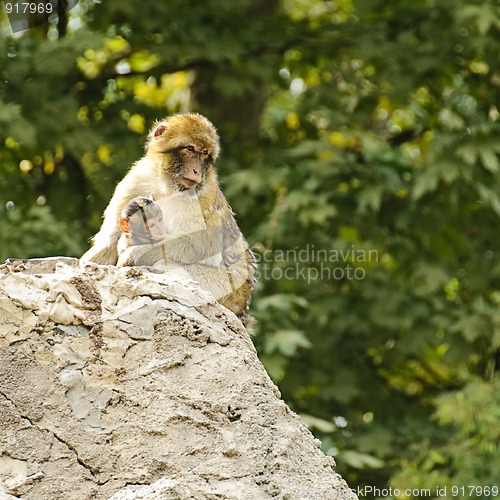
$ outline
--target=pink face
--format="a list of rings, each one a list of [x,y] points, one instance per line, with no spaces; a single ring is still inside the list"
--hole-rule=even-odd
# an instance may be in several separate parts
[[[155,202],[139,208],[130,216],[120,218],[118,222],[121,230],[125,233],[129,234],[131,245],[140,245],[154,243],[162,240],[166,238],[166,230],[163,221],[163,213],[161,209]]]
[[[163,215],[160,211],[155,217],[151,217],[147,216],[144,222],[146,232],[151,240],[155,241],[159,241],[165,238],[166,234],[165,228],[163,222]]]
[[[210,162],[210,154],[208,149],[191,144],[180,148],[177,151],[178,157],[180,157],[184,166],[183,173],[182,171],[177,181],[186,189],[191,189],[201,184],[203,180],[204,171]]]

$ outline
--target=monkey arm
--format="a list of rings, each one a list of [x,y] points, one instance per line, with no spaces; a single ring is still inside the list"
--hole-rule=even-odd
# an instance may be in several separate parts
[[[117,186],[108,206],[103,215],[104,219],[99,232],[91,239],[92,243],[92,247],[81,257],[81,261],[91,261],[99,264],[110,265],[117,264],[118,256],[117,246],[121,233],[118,223],[122,207],[133,197],[128,198],[130,192],[124,178]]]
[[[133,165],[125,177],[120,181],[116,187],[112,197],[103,215],[104,220],[99,231],[92,239],[93,245],[81,258],[82,261],[91,261],[100,264],[116,264],[118,259],[117,246],[121,233],[118,223],[121,213],[122,208],[132,199],[138,196],[146,196],[153,195],[156,197],[165,196],[165,193],[158,188],[162,181],[159,177],[156,166],[149,158],[145,157]],[[157,179],[156,183],[153,181]]]
[[[101,233],[98,233],[92,240],[96,243],[86,252],[84,253],[80,259],[83,262],[94,262],[98,264],[106,265],[110,265],[116,264],[118,256],[116,249],[117,248],[110,245],[105,245],[105,246],[98,244],[95,238]]]

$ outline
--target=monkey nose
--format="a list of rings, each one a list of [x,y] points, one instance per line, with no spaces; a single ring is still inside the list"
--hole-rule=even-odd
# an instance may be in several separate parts
[[[198,175],[199,174],[199,170],[195,169],[193,169],[193,173],[196,175]]]

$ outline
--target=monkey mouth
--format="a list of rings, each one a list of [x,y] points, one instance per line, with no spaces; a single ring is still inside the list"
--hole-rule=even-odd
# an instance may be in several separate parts
[[[181,179],[180,184],[182,188],[187,189],[191,189],[198,185],[198,182],[184,177],[184,178]]]

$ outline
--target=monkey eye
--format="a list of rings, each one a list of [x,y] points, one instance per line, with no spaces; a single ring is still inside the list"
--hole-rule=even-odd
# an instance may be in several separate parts
[[[207,156],[209,154],[208,149],[205,149],[201,151],[201,153],[203,156]]]
[[[184,148],[190,152],[195,152],[195,150],[194,146],[190,145],[189,145]]]

